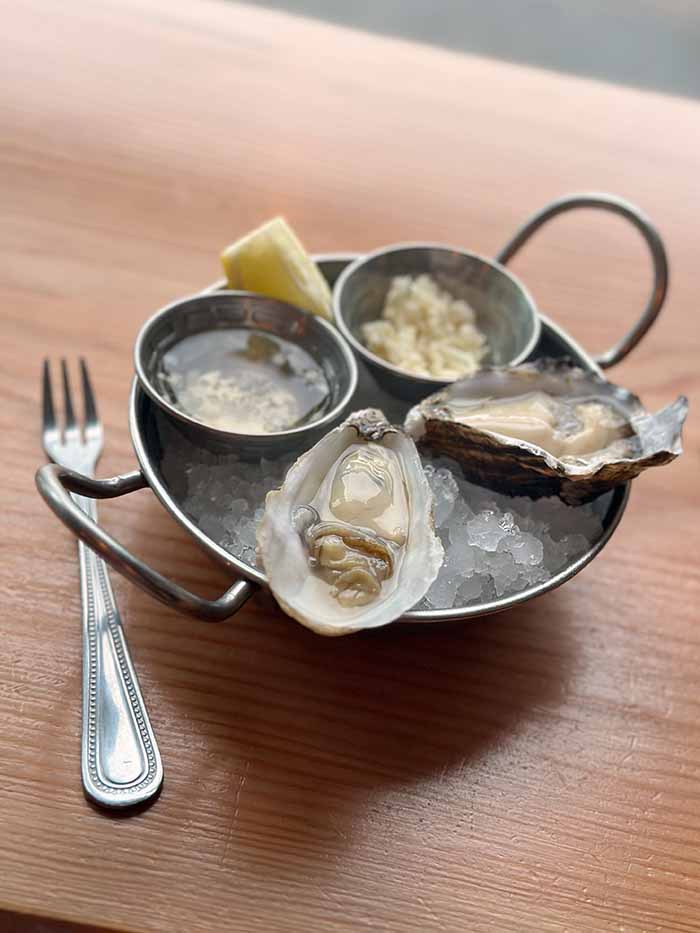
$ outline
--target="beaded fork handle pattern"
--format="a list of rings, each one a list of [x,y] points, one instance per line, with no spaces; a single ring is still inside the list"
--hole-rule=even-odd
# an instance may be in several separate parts
[[[161,759],[123,634],[121,621],[104,561],[80,541],[79,550],[82,601],[83,655],[82,779],[86,794],[102,806],[123,807],[143,803],[157,792],[162,781]],[[76,496],[75,501],[92,519],[96,519],[95,501]]]

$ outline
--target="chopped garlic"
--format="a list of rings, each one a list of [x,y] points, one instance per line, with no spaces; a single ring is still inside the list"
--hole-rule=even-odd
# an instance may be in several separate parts
[[[398,276],[393,278],[385,302],[380,319],[364,324],[362,331],[367,348],[377,355],[398,367],[417,375],[448,379],[471,375],[479,369],[479,365],[488,350],[486,338],[475,323],[475,312],[465,301],[458,299],[441,289],[431,276],[424,274],[416,277]]]

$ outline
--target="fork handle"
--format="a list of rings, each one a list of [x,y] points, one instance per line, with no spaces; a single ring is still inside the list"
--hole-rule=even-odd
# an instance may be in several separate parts
[[[126,807],[143,803],[157,793],[162,783],[163,773],[159,751],[131,660],[105,562],[80,541],[79,554],[82,606],[83,659],[82,707],[82,745],[81,764],[83,785],[87,796],[102,807]],[[74,501],[93,521],[97,520],[96,502],[81,496],[74,496]]]

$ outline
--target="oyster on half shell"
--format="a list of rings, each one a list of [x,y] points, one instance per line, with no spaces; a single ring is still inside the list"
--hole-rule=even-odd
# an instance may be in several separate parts
[[[511,368],[486,369],[471,377],[454,383],[417,404],[406,417],[405,428],[419,444],[458,460],[469,480],[516,495],[538,496],[557,494],[570,505],[584,502],[617,485],[632,479],[648,467],[668,463],[682,452],[681,431],[689,403],[683,396],[657,413],[649,413],[635,395],[594,373],[587,372],[564,361],[544,360]]]
[[[370,409],[356,412],[292,464],[281,488],[267,494],[264,514],[257,531],[257,549],[273,594],[286,613],[320,634],[338,635],[389,623],[410,609],[424,596],[442,566],[443,548],[433,528],[432,497],[414,442],[400,429],[389,425],[381,411]]]

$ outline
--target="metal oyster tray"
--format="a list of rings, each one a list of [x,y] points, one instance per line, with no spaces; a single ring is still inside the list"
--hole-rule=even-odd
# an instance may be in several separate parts
[[[62,522],[120,573],[167,605],[205,621],[220,621],[233,615],[266,579],[252,558],[248,563],[231,554],[185,511],[183,477],[164,474],[164,444],[188,444],[186,438],[173,435],[173,426],[164,414],[134,381],[129,402],[129,425],[139,469],[131,473],[98,481],[51,464],[38,470],[37,483],[40,493]],[[216,600],[205,599],[184,589],[131,554],[102,527],[90,521],[73,501],[70,493],[96,498],[115,498],[149,486],[168,511],[207,554],[228,569],[232,578],[230,588]],[[504,265],[547,220],[572,208],[596,208],[622,215],[640,231],[650,250],[653,267],[653,285],[641,317],[619,343],[595,361],[559,327],[541,313],[541,337],[531,357],[568,358],[583,369],[598,373],[620,361],[642,339],[661,309],[667,289],[667,266],[663,243],[650,221],[631,205],[611,195],[589,194],[565,197],[548,205],[525,222],[495,258]],[[617,487],[594,501],[603,530],[585,551],[544,581],[512,594],[445,609],[412,610],[402,617],[405,621],[424,622],[463,620],[503,611],[552,590],[575,575],[598,554],[611,537],[624,512],[629,496],[629,484]],[[401,424],[409,405],[383,391],[361,360],[357,360],[361,378],[349,410],[367,407],[380,407],[391,421]],[[344,268],[356,258],[357,254],[322,254],[314,257],[331,287]],[[204,291],[210,292],[223,288],[225,283],[218,281]]]
[[[162,468],[164,451],[162,440],[166,434],[169,441],[173,436],[173,428],[160,410],[134,381],[130,402],[130,430],[137,458],[148,484],[169,512],[192,536],[204,551],[235,574],[258,584],[265,584],[265,574],[258,568],[237,558],[204,532],[183,508],[184,495],[174,477],[165,475]],[[606,503],[601,517],[603,532],[585,553],[546,581],[521,592],[498,599],[445,610],[426,610],[409,612],[402,618],[414,621],[434,621],[466,619],[500,611],[547,592],[574,576],[605,546],[622,516],[629,494],[629,486],[623,486],[604,496]],[[381,408],[390,420],[400,424],[410,405],[385,394],[359,360],[360,376],[357,392],[351,406],[352,410],[371,406]],[[537,356],[570,357],[584,368],[598,371],[598,367],[579,347],[558,328],[543,317],[542,336],[537,349]],[[182,444],[189,444],[188,440],[183,435]]]

